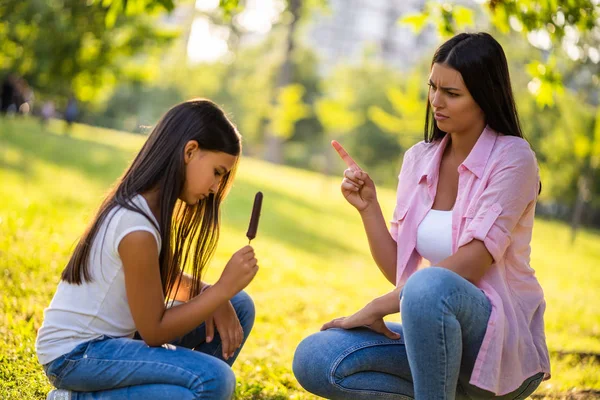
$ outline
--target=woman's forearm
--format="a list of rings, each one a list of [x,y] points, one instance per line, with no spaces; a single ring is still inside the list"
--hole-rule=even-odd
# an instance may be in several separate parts
[[[367,235],[371,253],[375,262],[386,278],[394,285],[396,281],[396,271],[397,245],[391,236],[388,230],[387,225],[380,207],[379,203],[375,203],[364,210],[360,212],[364,227]]]
[[[387,315],[398,313],[400,311],[399,298],[401,287],[398,287],[391,292],[384,295],[373,300],[369,305],[377,316],[382,318]]]

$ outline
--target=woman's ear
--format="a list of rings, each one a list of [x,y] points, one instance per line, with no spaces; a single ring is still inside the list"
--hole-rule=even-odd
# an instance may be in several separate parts
[[[184,163],[187,165],[191,160],[194,156],[196,152],[200,150],[198,143],[196,140],[189,140],[184,147]]]

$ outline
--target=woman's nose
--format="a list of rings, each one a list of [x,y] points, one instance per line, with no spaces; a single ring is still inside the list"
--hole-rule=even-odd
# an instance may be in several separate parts
[[[441,94],[439,90],[436,90],[431,96],[431,101],[430,99],[431,105],[435,108],[439,108],[444,105],[443,104],[442,98]]]

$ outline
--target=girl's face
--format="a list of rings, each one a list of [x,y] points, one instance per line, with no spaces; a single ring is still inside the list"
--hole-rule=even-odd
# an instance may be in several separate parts
[[[222,152],[208,151],[200,149],[196,141],[192,140],[187,143],[184,150],[184,159],[186,166],[186,177],[183,190],[178,198],[190,206],[197,203],[212,193],[216,193],[219,187],[221,180],[233,167],[238,157]]]
[[[479,106],[474,100],[466,87],[461,74],[456,70],[445,64],[434,63],[431,72],[429,79],[429,101],[433,111],[438,128],[444,132],[460,134],[483,124],[485,120],[485,115]]]

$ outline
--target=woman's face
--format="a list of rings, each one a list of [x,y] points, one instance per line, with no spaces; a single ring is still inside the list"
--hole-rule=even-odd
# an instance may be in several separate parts
[[[451,133],[460,134],[481,126],[485,120],[484,114],[467,89],[460,72],[452,68],[445,64],[434,63],[431,72],[429,79],[429,100],[438,128],[447,133]]]
[[[183,190],[179,197],[183,201],[188,205],[192,205],[197,203],[212,193],[216,193],[222,179],[233,167],[238,157],[222,152],[208,151],[200,149],[197,142],[193,140],[187,143],[184,150],[184,159],[186,166],[186,177]]]

